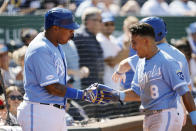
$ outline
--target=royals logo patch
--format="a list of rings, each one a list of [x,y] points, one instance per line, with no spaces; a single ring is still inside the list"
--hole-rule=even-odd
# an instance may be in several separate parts
[[[182,72],[180,70],[179,72],[178,70],[177,75],[181,80],[184,80],[184,76]]]

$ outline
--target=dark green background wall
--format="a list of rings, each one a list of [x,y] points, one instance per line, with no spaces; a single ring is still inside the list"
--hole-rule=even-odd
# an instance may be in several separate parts
[[[20,33],[19,33],[21,28],[26,28],[31,27],[36,29],[40,31],[43,26],[44,22],[44,17],[42,16],[34,16],[30,15],[28,16],[0,16],[0,41],[5,43],[9,43],[11,41],[9,40],[15,39],[13,40],[19,39],[20,35]],[[168,32],[167,39],[169,40],[172,38],[179,38],[183,36],[186,36],[186,33],[185,28],[188,27],[189,24],[193,22],[196,22],[196,17],[162,17],[165,21],[167,25]],[[115,23],[117,32],[118,31],[122,31],[122,26],[123,20],[127,17],[116,17],[116,23]],[[80,18],[76,18],[76,22],[77,20],[80,24],[81,22]],[[140,19],[143,17],[137,17]],[[9,33],[9,37],[8,35]]]

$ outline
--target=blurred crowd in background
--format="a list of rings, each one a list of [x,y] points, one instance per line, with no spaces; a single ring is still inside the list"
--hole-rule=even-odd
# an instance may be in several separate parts
[[[68,82],[69,86],[75,88],[84,89],[91,84],[96,82],[105,84],[118,90],[123,90],[129,88],[134,74],[134,73],[131,69],[126,75],[128,76],[126,82],[114,83],[111,78],[112,75],[116,69],[120,61],[128,57],[135,55],[136,53],[131,47],[128,27],[133,24],[139,22],[138,18],[134,16],[196,16],[196,2],[188,0],[108,0],[32,0],[0,0],[0,14],[5,15],[14,15],[19,14],[23,15],[32,14],[30,15],[44,14],[46,10],[56,7],[63,7],[71,9],[76,17],[81,17],[82,24],[80,28],[75,31],[75,37],[66,44],[62,46],[66,56],[68,72],[69,77]],[[0,65],[1,73],[4,79],[5,91],[3,91],[1,85],[0,92],[0,125],[6,125],[8,121],[5,120],[9,118],[9,125],[17,125],[16,114],[17,116],[16,110],[18,105],[22,102],[24,93],[23,84],[23,74],[25,53],[29,44],[39,32],[37,30],[30,28],[23,28],[20,35],[22,44],[14,50],[10,51],[6,43],[0,43]],[[196,69],[195,71],[196,63],[196,22],[192,22],[184,31],[188,34],[180,39],[172,39],[168,42],[173,45],[184,53],[189,64],[193,87],[193,96],[196,89]],[[122,24],[123,33],[119,36],[113,35],[115,28],[115,16],[126,16]],[[74,118],[67,114],[68,125],[72,125]],[[72,106],[81,107],[72,101]],[[9,116],[8,118],[7,114],[9,108]],[[84,113],[82,117],[87,118]],[[7,101],[5,98],[5,93],[7,97]]]
[[[71,10],[75,13],[76,16],[81,16],[85,8],[92,7],[96,7],[100,9],[105,12],[110,12],[115,16],[137,15],[143,15],[143,16],[147,15],[168,16],[196,16],[196,5],[195,1],[187,0],[0,0],[0,6],[1,4],[0,13],[13,15],[14,14],[43,14],[43,10],[47,10],[57,6],[59,6],[67,8]]]

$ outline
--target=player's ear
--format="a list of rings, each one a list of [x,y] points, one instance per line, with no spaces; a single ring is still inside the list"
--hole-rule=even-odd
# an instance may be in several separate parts
[[[143,40],[146,46],[147,45],[149,44],[149,41],[147,37],[144,37]]]

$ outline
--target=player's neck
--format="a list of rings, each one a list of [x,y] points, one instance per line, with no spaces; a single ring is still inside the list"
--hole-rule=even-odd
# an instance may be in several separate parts
[[[168,43],[165,37],[163,39],[155,43],[158,44],[156,45],[163,43]]]
[[[151,51],[151,53],[149,53],[149,54],[146,58],[146,59],[150,59],[159,52],[159,50],[156,45]]]
[[[55,46],[57,47],[58,46],[58,42],[53,38],[55,38],[52,33],[50,33],[47,31],[45,31],[44,34],[47,39]]]

